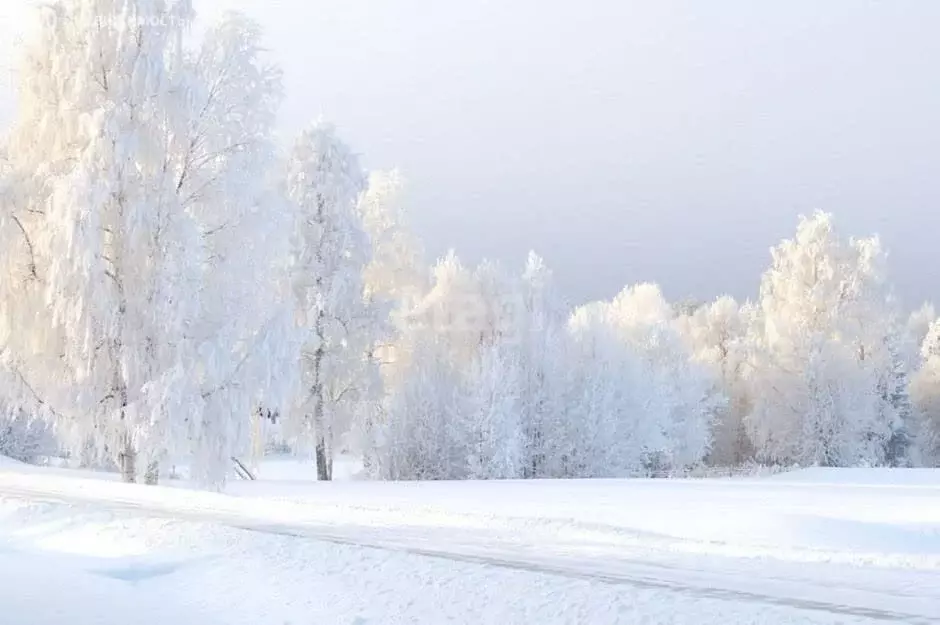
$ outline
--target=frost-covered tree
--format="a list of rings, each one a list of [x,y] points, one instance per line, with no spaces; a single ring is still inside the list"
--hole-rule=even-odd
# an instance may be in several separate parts
[[[588,337],[583,376],[579,385],[590,394],[581,400],[581,415],[575,418],[580,427],[599,427],[613,443],[610,452],[617,455],[606,459],[609,475],[634,474],[642,467],[643,471],[682,469],[699,463],[709,450],[711,423],[723,400],[709,371],[693,361],[674,324],[673,311],[655,285],[643,284],[626,289],[610,302],[598,302],[576,310],[572,318],[572,327],[581,343]],[[586,416],[584,411],[599,411],[599,416]],[[603,469],[604,462],[595,465],[597,471]],[[604,422],[608,417],[618,422],[614,424]],[[611,371],[618,372],[612,377],[604,374]],[[598,363],[591,362],[590,358],[601,358]],[[594,367],[601,369],[596,374],[591,372]]]
[[[381,420],[375,424],[373,457],[370,463],[381,477],[393,479],[465,479],[468,465],[466,415],[467,374],[480,348],[477,332],[476,314],[482,307],[477,298],[477,289],[473,274],[451,253],[437,263],[430,271],[431,288],[403,318],[394,347],[394,357],[384,368],[385,394]]]
[[[913,403],[921,428],[918,433],[919,448],[922,454],[922,461],[929,466],[940,466],[940,321],[935,319],[930,325],[922,344],[920,353],[921,359],[921,366],[912,377],[910,390]]]
[[[604,304],[594,303],[575,310],[569,323],[572,343],[572,364],[566,425],[560,448],[563,477],[625,477],[647,474],[651,457],[667,447],[664,409],[659,387],[652,378],[652,371],[643,364],[630,345],[621,338]]]
[[[368,297],[387,302],[392,309],[409,310],[427,290],[427,280],[422,247],[408,226],[403,204],[404,180],[398,170],[369,172],[367,189],[361,194],[358,206],[363,228],[371,243],[372,254],[363,274],[364,287]]]
[[[667,466],[673,468],[684,468],[700,462],[708,451],[711,443],[710,429],[716,412],[725,400],[712,372],[692,360],[692,353],[683,343],[675,325],[674,314],[657,285],[641,284],[625,290],[611,302],[611,313],[620,334],[641,358],[658,385],[660,397],[664,401],[665,419],[663,426],[666,437],[666,448],[656,452]]]
[[[463,266],[454,254],[447,255],[431,271],[432,288],[408,314],[394,347],[394,362],[385,368],[386,397],[381,421],[377,426],[374,466],[381,475],[401,479],[463,479],[469,477],[520,477],[525,459],[525,446],[520,387],[523,369],[518,348],[518,283],[496,264],[485,262],[472,269]]]
[[[890,466],[918,466],[921,462],[922,422],[913,404],[910,392],[911,374],[918,362],[916,355],[918,351],[909,325],[901,323],[891,299],[882,322],[884,326],[883,335],[874,338],[881,341],[868,366],[875,366],[878,389],[881,395],[882,418],[889,424],[890,434],[885,450],[885,463]],[[870,330],[872,321],[867,321],[865,328]]]
[[[262,211],[259,191],[278,91],[277,72],[258,61],[257,29],[234,16],[210,33],[199,53],[182,45],[191,10],[189,2],[151,2],[143,0],[63,0],[50,6],[57,19],[44,20],[36,44],[29,49],[22,73],[21,103],[9,151],[18,186],[1,228],[21,238],[8,252],[4,285],[4,342],[19,383],[18,397],[55,418],[58,435],[74,450],[86,450],[90,441],[100,456],[116,460],[126,481],[138,478],[138,460],[144,459],[149,482],[156,479],[157,461],[171,453],[193,458],[199,477],[220,482],[232,445],[231,426],[248,417],[239,413],[245,394],[258,394],[245,346],[258,346],[260,333],[246,289],[231,289],[238,280],[265,282],[254,271],[232,279],[233,250],[238,250],[241,263],[260,269],[269,265],[255,254],[265,249],[265,230],[244,228],[247,214]],[[246,321],[237,328],[217,313],[244,305]]]
[[[921,347],[925,338],[930,330],[931,325],[937,318],[937,313],[932,303],[924,303],[921,307],[911,312],[906,323],[905,332],[907,339],[909,353],[906,356],[911,364],[918,362],[921,355]]]
[[[418,304],[409,311],[405,323],[412,332],[430,332],[438,335],[438,339],[449,352],[454,363],[462,367],[473,361],[483,343],[492,342],[497,329],[495,325],[487,322],[488,310],[482,294],[481,287],[474,270],[464,266],[452,250],[431,268],[431,287]]]
[[[521,280],[518,297],[512,300],[516,305],[515,337],[513,341],[519,364],[519,404],[521,425],[525,436],[525,463],[523,475],[529,477],[550,477],[564,474],[561,453],[567,405],[566,395],[571,367],[568,361],[569,341],[566,328],[568,309],[557,292],[551,272],[539,256],[530,251]]]
[[[520,367],[509,350],[499,345],[492,345],[485,348],[470,370],[464,388],[461,409],[466,411],[463,420],[467,458],[467,477],[472,479],[513,478],[521,476],[524,462],[524,442],[521,420],[519,389]]]
[[[198,362],[209,363],[200,381],[199,410],[188,423],[188,455],[198,474],[210,472],[216,480],[232,454],[244,452],[256,436],[258,406],[286,408],[295,382],[295,363],[289,356],[295,349],[287,270],[284,251],[294,226],[292,208],[275,194],[269,172],[276,155],[271,132],[281,94],[280,71],[265,60],[258,25],[233,12],[207,31],[199,49],[188,52],[184,71],[188,84],[185,120],[189,132],[177,140],[175,185],[186,206],[200,221],[200,241],[206,261],[202,265],[200,314],[190,333],[198,351]]]
[[[364,378],[368,378],[371,389],[374,381],[374,362],[366,356],[372,348],[373,323],[363,288],[363,272],[370,262],[371,246],[356,205],[364,184],[364,178],[356,157],[339,138],[331,125],[319,122],[303,133],[294,146],[288,164],[286,195],[296,208],[297,213],[292,272],[292,286],[304,343],[298,360],[302,375],[302,389],[287,426],[301,442],[313,441],[319,480],[331,479],[335,439],[338,430],[345,431],[351,422],[353,411],[362,398]]]
[[[49,455],[56,452],[54,438],[45,422],[21,411],[11,414],[6,411],[0,411],[0,456],[4,456],[28,463],[34,463],[43,455]]]
[[[408,228],[403,199],[404,180],[396,169],[388,172],[370,172],[367,189],[360,196],[357,210],[371,245],[371,259],[363,271],[363,284],[372,344],[368,347],[366,357],[372,363],[369,368],[371,389],[359,403],[349,442],[350,446],[361,452],[367,464],[372,460],[378,426],[383,420],[382,386],[389,383],[386,378],[392,379],[401,369],[397,362],[401,358],[399,341],[403,334],[408,313],[415,307],[427,290],[427,276],[421,244]]]
[[[455,479],[470,477],[586,477],[641,475],[660,470],[681,469],[699,462],[708,450],[711,418],[721,402],[707,369],[692,361],[675,328],[672,311],[657,288],[648,285],[627,290],[613,302],[596,303],[577,309],[568,322],[551,289],[550,276],[539,258],[531,254],[521,279],[512,277],[495,264],[485,262],[471,270],[449,254],[433,270],[433,287],[413,311],[398,347],[397,376],[388,378],[386,408],[374,464],[385,477]]]
[[[118,459],[125,480],[135,480],[137,454],[152,452],[157,429],[140,407],[147,388],[182,358],[184,329],[196,310],[198,298],[187,286],[198,283],[198,224],[184,210],[172,187],[166,142],[174,128],[171,113],[179,84],[170,68],[183,60],[178,29],[187,16],[188,4],[119,3],[76,1],[55,4],[57,19],[44,22],[40,44],[32,50],[24,69],[24,111],[14,135],[14,156],[22,170],[38,160],[49,162],[44,181],[31,182],[28,223],[24,224],[47,306],[46,330],[38,327],[32,337],[60,355],[67,382],[52,390],[44,379],[33,381],[47,401],[61,407],[59,427],[68,431],[76,447],[93,435],[101,450]],[[48,366],[37,372],[48,375]]]
[[[460,394],[463,384],[461,372],[451,359],[447,346],[432,333],[412,330],[399,343],[394,376],[387,385],[381,418],[374,426],[371,438],[373,445],[367,452],[367,464],[378,478],[402,480],[423,479],[463,479],[466,462],[461,430],[455,422],[460,409]]]
[[[838,237],[829,214],[818,213],[811,218],[801,218],[795,238],[783,242],[772,250],[773,264],[764,275],[756,321],[751,338],[754,346],[750,380],[754,405],[747,426],[759,458],[767,461],[829,466],[880,465],[889,461],[890,443],[906,425],[892,394],[899,385],[895,363],[896,334],[893,304],[884,279],[884,254],[876,238],[846,241]]]
[[[718,385],[718,391],[728,399],[716,415],[712,435],[712,444],[707,460],[713,465],[726,466],[736,465],[753,458],[753,452],[744,427],[744,417],[749,409],[749,399],[744,375],[747,362],[747,334],[750,312],[750,306],[740,307],[732,297],[724,296],[711,303],[697,307],[690,314],[677,316],[676,325],[684,341],[691,351],[693,360],[709,370]]]

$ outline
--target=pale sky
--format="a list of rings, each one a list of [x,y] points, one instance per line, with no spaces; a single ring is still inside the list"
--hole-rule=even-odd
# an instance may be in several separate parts
[[[468,262],[491,256],[520,268],[529,248],[542,254],[573,301],[611,297],[627,283],[659,281],[668,297],[754,296],[772,244],[794,232],[797,215],[819,209],[833,212],[844,234],[880,234],[891,255],[892,280],[906,305],[940,298],[940,262],[936,241],[940,233],[940,2],[905,0],[652,1],[600,0],[193,0],[197,11],[209,16],[231,7],[255,17],[266,29],[271,52],[285,70],[287,98],[281,114],[280,128],[286,138],[320,114],[335,123],[369,168],[399,167],[409,181],[408,198],[413,224],[432,258],[452,247]],[[29,0],[0,0],[0,50],[9,51]],[[9,75],[0,76],[0,126],[8,125],[11,114]]]

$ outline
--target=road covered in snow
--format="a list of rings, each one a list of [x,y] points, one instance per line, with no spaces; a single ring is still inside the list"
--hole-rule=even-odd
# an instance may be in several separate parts
[[[216,623],[234,624],[541,623],[940,623],[940,470],[810,470],[755,479],[440,482],[410,483],[267,481],[232,483],[225,495],[181,488],[125,485],[92,474],[5,464],[0,467],[0,603],[9,622],[37,624]]]

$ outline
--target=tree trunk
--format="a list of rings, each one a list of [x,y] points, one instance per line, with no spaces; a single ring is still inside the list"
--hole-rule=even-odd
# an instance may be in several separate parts
[[[313,388],[314,403],[313,412],[313,420],[318,481],[330,481],[332,476],[332,441],[330,440],[331,428],[326,425],[324,386],[322,379],[322,365],[325,354],[324,347],[323,324],[324,314],[322,310],[318,312],[315,330],[320,341],[314,355]]]
[[[129,439],[126,436],[123,444],[123,448],[119,456],[119,462],[122,481],[128,483],[136,483],[136,453]]]
[[[327,481],[331,480],[331,464],[328,453],[325,436],[320,432],[316,433],[316,455],[317,477],[318,481]]]
[[[148,485],[157,485],[159,478],[159,464],[157,461],[153,461],[148,464],[147,469],[144,476],[144,483]]]
[[[315,452],[318,481],[331,481],[332,473],[332,442],[329,438],[330,429],[325,422],[323,392],[322,386],[318,385],[314,406],[313,421],[315,441]]]

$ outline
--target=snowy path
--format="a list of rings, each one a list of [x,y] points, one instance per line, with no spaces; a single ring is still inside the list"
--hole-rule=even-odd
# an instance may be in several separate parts
[[[144,488],[35,470],[0,473],[0,495],[6,502],[0,524],[0,536],[50,557],[68,552],[79,570],[101,570],[102,548],[130,572],[116,578],[149,585],[153,592],[202,585],[214,590],[192,598],[185,608],[204,614],[227,614],[220,622],[237,622],[224,610],[236,605],[245,622],[306,623],[308,614],[350,623],[424,622],[595,623],[841,622],[940,623],[940,475],[929,472],[891,474],[886,485],[884,474],[859,475],[848,483],[828,484],[818,479],[791,480],[630,481],[395,484],[351,483],[322,484],[258,483],[233,485],[234,497],[172,488]],[[0,548],[0,571],[10,570],[7,554]],[[212,582],[219,576],[239,581],[232,586]],[[102,544],[97,535],[113,536],[114,543]],[[260,583],[256,571],[267,571]],[[245,597],[245,586],[257,591]]]

